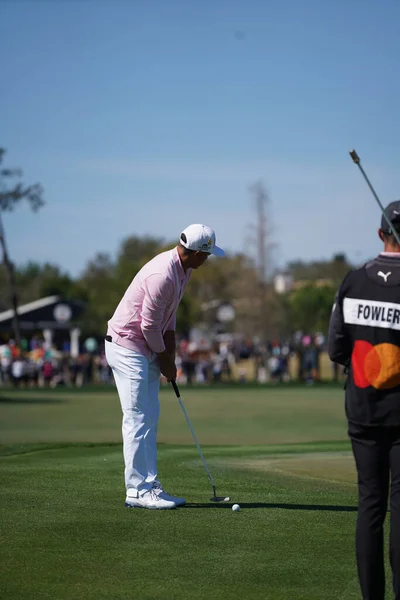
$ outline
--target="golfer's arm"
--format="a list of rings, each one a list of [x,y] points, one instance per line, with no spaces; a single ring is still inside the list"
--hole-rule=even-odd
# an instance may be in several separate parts
[[[171,295],[171,291],[163,276],[157,273],[147,278],[143,285],[145,292],[145,297],[143,303],[141,317],[141,331],[148,345],[152,351],[158,354],[162,354],[167,351],[162,332],[162,325],[164,317],[169,301]]]
[[[163,338],[161,327],[159,323],[149,318],[142,319],[141,329],[144,338],[150,349],[155,353],[160,354],[166,352],[166,347]]]
[[[176,350],[176,344],[175,331],[173,330],[167,330],[164,335],[164,341],[165,347],[167,352],[173,360],[175,360]]]

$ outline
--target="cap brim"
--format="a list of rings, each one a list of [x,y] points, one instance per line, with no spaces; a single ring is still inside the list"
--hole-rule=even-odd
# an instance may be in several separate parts
[[[225,255],[225,251],[221,248],[217,246],[214,246],[213,250],[212,250],[211,254],[222,257],[226,256]]]

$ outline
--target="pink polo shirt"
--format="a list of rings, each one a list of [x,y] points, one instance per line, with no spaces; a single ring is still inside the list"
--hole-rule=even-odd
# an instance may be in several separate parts
[[[177,248],[158,254],[137,273],[108,323],[107,335],[110,335],[114,343],[135,351],[151,359],[154,353],[159,353],[165,350],[163,338],[164,333],[169,330],[175,330],[176,320],[176,311],[191,273],[191,268],[184,272]]]

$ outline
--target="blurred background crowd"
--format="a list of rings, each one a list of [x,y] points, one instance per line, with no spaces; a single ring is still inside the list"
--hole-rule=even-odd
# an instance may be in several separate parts
[[[208,343],[207,339],[190,340],[184,337],[178,338],[176,357],[178,372],[177,381],[182,384],[191,384],[268,382],[283,383],[294,381],[311,384],[324,379],[339,380],[340,374],[333,364],[328,363],[325,346],[326,342],[324,334],[309,335],[298,332],[296,336],[283,342],[275,340],[264,343],[257,339],[221,335],[219,340]],[[71,356],[70,345],[66,342],[60,350],[39,337],[35,335],[31,340],[23,339],[19,348],[13,339],[0,345],[0,384],[18,387],[45,387],[68,386],[80,387],[92,384],[113,384],[113,376],[105,358],[103,340],[90,345],[90,351],[83,346],[77,356]]]

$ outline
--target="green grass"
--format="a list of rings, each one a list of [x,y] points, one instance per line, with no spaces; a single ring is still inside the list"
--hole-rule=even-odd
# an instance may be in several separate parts
[[[64,391],[0,391],[1,482],[0,493],[0,595],[1,599],[64,600],[253,600],[352,600],[360,597],[355,567],[354,534],[356,515],[356,491],[354,465],[347,439],[341,388],[323,387],[182,389],[184,401],[221,494],[229,494],[233,501],[226,505],[210,504],[210,486],[178,404],[169,388],[163,390],[159,440],[159,475],[168,491],[187,497],[187,507],[171,511],[124,510],[123,464],[120,440],[120,410],[115,390]],[[232,513],[232,502],[242,505],[241,513]]]
[[[240,386],[233,386],[228,388],[220,387],[181,389],[182,397],[199,437],[204,444],[262,445],[327,440],[346,440],[346,429],[341,388],[327,386],[313,387],[276,387],[248,388]],[[120,442],[120,428],[121,418],[118,397],[113,389],[81,392],[53,389],[0,392],[0,440],[2,444],[57,442]],[[172,389],[163,388],[160,395],[161,405],[161,416],[159,434],[159,442],[191,444],[192,438]]]

